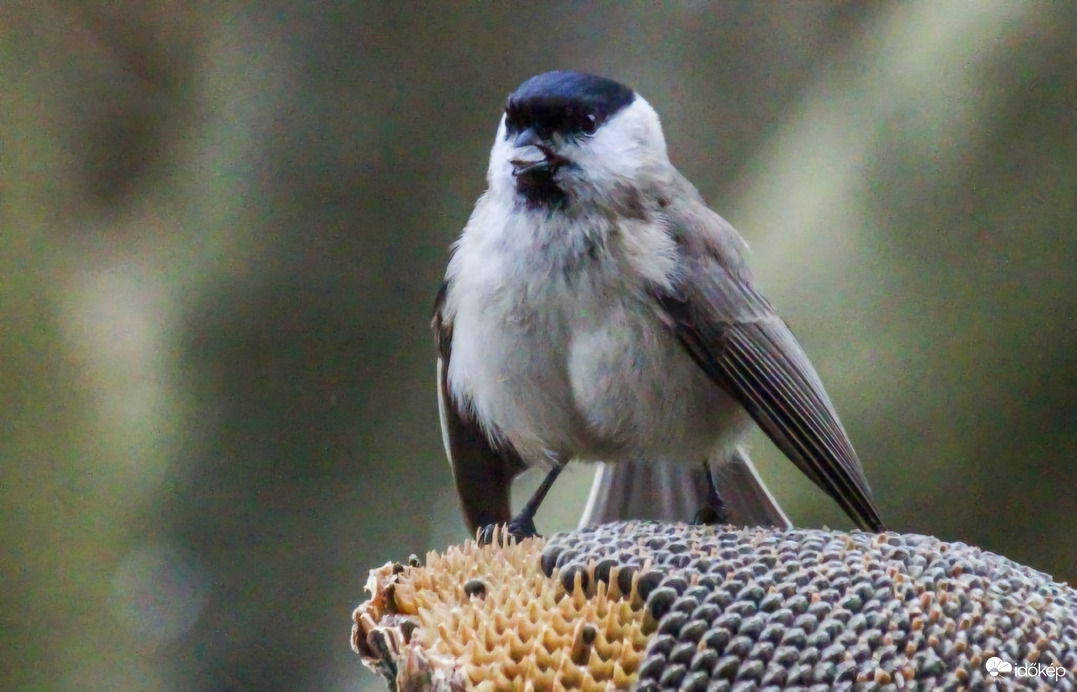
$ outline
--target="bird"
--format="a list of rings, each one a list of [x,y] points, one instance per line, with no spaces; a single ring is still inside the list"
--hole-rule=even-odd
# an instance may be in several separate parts
[[[796,467],[834,500],[860,529],[877,532],[885,530],[858,457],[819,376],[788,326],[755,286],[746,263],[747,244],[670,162],[658,113],[637,91],[609,78],[572,71],[551,71],[526,79],[507,99],[490,154],[486,186],[452,251],[433,313],[441,433],[466,523],[485,543],[495,539],[494,526],[508,524],[502,535],[522,539],[538,534],[533,518],[563,467],[573,460],[601,462],[583,522],[627,518],[661,518],[695,509],[691,521],[791,527],[789,520],[750,461],[744,443],[754,421]],[[510,509],[512,480],[532,466],[547,473],[532,497],[515,516]]]

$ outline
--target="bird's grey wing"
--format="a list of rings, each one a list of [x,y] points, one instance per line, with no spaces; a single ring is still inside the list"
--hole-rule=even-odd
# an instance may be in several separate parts
[[[512,449],[504,445],[496,447],[491,443],[481,426],[451,395],[447,381],[452,342],[452,323],[444,319],[443,310],[447,285],[443,284],[437,297],[432,325],[438,354],[437,365],[437,386],[442,437],[467,525],[472,532],[490,524],[507,523],[511,518],[510,491],[513,478],[526,467]]]
[[[661,315],[700,367],[720,386],[736,398],[783,453],[842,507],[860,528],[877,531],[884,530],[858,458],[816,372],[791,331],[765,299],[752,288],[743,267],[732,267],[716,253],[690,252],[682,255],[682,272],[674,288],[655,290]]]
[[[708,500],[708,482],[702,465],[679,461],[630,460],[599,464],[588,500],[580,524],[581,528],[623,519],[649,519],[667,521],[691,521]],[[711,471],[727,510],[731,524],[745,526],[771,526],[788,529],[792,525],[756,472],[747,455],[738,449],[731,457],[710,461]]]

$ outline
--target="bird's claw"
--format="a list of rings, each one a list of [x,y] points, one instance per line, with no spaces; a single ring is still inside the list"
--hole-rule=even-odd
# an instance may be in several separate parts
[[[499,537],[502,545],[507,544],[510,537],[519,542],[527,538],[540,537],[535,526],[533,519],[517,517],[512,520],[506,525],[488,524],[480,530],[478,538],[479,545],[489,545],[495,543],[495,538]]]
[[[728,512],[723,505],[716,506],[708,504],[700,508],[693,519],[692,523],[698,525],[722,525],[730,523]]]

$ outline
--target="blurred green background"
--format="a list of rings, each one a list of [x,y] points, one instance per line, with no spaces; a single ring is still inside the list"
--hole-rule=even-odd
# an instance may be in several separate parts
[[[366,569],[465,538],[437,428],[429,313],[449,249],[483,187],[487,155],[505,95],[533,73],[567,67],[611,76],[636,87],[663,116],[672,159],[751,243],[758,282],[802,339],[844,419],[890,527],[979,545],[1071,582],[1077,579],[1077,55],[1077,4],[973,1],[608,4],[201,3],[143,2],[0,4],[0,535],[4,539],[0,577],[0,689],[249,690],[381,689],[348,648],[351,609],[362,599]],[[849,528],[840,511],[757,434],[753,455],[797,523]],[[538,524],[548,532],[573,526],[586,496],[592,470],[581,466],[559,483]]]

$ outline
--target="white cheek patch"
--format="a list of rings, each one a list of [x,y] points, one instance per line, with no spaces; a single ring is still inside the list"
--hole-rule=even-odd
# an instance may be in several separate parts
[[[635,101],[604,124],[590,143],[592,163],[608,170],[611,174],[624,178],[635,179],[639,172],[646,167],[656,164],[669,165],[664,137],[657,114],[645,100],[637,96]]]
[[[615,181],[634,179],[646,157],[644,147],[634,138],[625,137],[622,133],[622,128],[616,128],[614,123],[609,123],[610,130],[601,129],[594,137],[583,139],[573,146],[569,158],[575,163],[579,177],[598,188]]]
[[[487,183],[491,193],[500,193],[511,194],[515,186],[515,181],[512,175],[512,166],[509,160],[513,146],[505,140],[505,130],[503,122],[491,151],[489,165],[487,173]]]

